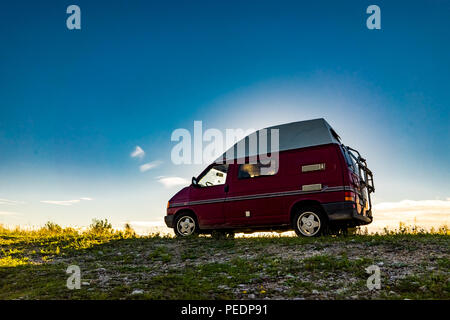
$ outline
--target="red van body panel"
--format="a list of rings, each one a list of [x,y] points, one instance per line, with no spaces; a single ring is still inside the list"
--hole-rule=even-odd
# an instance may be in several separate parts
[[[226,195],[224,189],[224,185],[220,185],[216,186],[212,186],[207,188],[190,188],[190,202],[195,204],[184,208],[190,208],[196,214],[200,228],[212,227],[225,224],[224,206]]]

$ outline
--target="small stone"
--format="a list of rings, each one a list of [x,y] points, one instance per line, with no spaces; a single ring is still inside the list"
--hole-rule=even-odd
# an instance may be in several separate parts
[[[312,294],[319,294],[319,291],[314,289],[313,291],[312,289]]]
[[[136,289],[134,290],[133,290],[131,294],[134,295],[143,294],[144,292],[144,290]]]
[[[91,284],[88,282],[82,282],[82,285],[86,285],[87,286]]]
[[[250,299],[255,299],[255,294],[249,294],[248,297]]]
[[[384,264],[384,262],[378,262],[377,265],[379,266],[383,266]]]
[[[225,285],[220,285],[216,288],[220,289],[225,290],[229,289],[229,287]]]

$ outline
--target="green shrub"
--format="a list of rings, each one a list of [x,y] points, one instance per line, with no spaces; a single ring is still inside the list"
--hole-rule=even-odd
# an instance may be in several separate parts
[[[109,233],[113,231],[111,223],[109,223],[107,219],[101,220],[103,219],[93,219],[89,229],[92,233]]]
[[[124,230],[125,236],[129,237],[130,236],[135,236],[136,234],[134,230],[129,223],[125,223],[124,228]]]
[[[44,225],[44,229],[47,231],[55,233],[60,233],[62,230],[61,226],[60,226],[57,224],[50,221],[49,221]]]

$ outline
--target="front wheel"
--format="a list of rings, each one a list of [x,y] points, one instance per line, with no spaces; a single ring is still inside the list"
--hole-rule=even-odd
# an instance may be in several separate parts
[[[308,207],[300,210],[295,216],[293,222],[294,227],[295,231],[298,236],[311,237],[318,236],[322,234],[325,229],[326,221],[323,214],[319,208],[315,207]]]
[[[198,227],[195,219],[191,214],[187,213],[186,214],[182,214],[177,217],[175,223],[175,227],[174,229],[176,236],[180,237],[184,237],[196,235],[198,232]]]

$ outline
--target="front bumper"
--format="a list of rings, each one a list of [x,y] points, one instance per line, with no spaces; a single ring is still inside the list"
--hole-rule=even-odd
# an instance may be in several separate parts
[[[362,225],[368,224],[372,222],[371,212],[370,211],[365,215],[358,214],[353,202],[337,202],[331,203],[323,204],[323,207],[330,221],[337,221],[335,222],[350,220],[357,221],[357,224]]]
[[[165,224],[166,222],[167,227],[172,228],[173,228],[173,225],[174,215],[166,215],[164,218]]]

